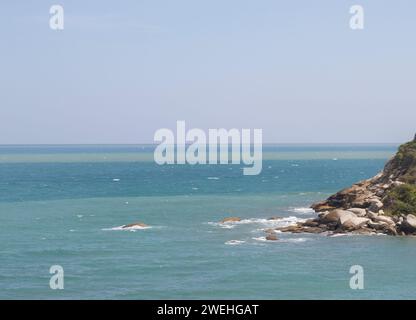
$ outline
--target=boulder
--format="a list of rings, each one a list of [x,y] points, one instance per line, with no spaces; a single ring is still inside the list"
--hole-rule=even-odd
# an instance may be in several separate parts
[[[395,223],[392,218],[384,215],[376,215],[378,216],[374,216],[373,220],[377,222],[382,222],[386,223],[390,225],[395,225]]]
[[[371,199],[369,203],[369,210],[375,212],[377,212],[383,208],[383,206],[384,206],[382,201],[378,199]]]
[[[241,218],[237,217],[227,217],[220,221],[220,223],[236,222],[242,221],[241,220]]]
[[[383,230],[384,232],[385,233],[389,235],[394,235],[394,236],[398,235],[398,233],[396,227],[393,225],[386,225]]]
[[[373,211],[368,211],[367,216],[368,217],[373,220],[374,220],[378,217],[378,213],[372,212]]]
[[[303,224],[303,226],[312,227],[316,227],[320,224],[319,223],[316,219],[310,219],[306,220]]]
[[[303,228],[303,230],[305,233],[321,233],[325,231],[326,231],[326,230],[319,227],[307,227]]]
[[[367,222],[367,225],[371,228],[377,230],[383,230],[387,225],[388,227],[388,224],[384,222],[374,222],[370,220],[370,221]]]
[[[320,221],[323,223],[325,223],[338,222],[342,216],[342,219],[345,219],[349,217],[352,218],[357,216],[353,213],[349,211],[340,209],[335,209],[337,210],[333,210],[326,214],[320,217]]]
[[[348,218],[344,217],[339,219],[339,225],[342,229],[347,230],[354,230],[359,229],[366,225],[371,220],[367,218],[357,217]]]
[[[361,217],[365,217],[367,213],[366,209],[362,208],[350,208],[346,211],[349,211],[355,214],[356,216]]]
[[[315,203],[310,207],[317,212],[322,212],[330,210],[336,209],[336,207],[329,205],[327,201],[323,201],[321,202]]]
[[[301,226],[297,225],[291,225],[286,227],[278,228],[276,229],[282,232],[284,232],[299,233],[303,232],[303,228]]]
[[[275,233],[267,233],[266,238],[266,240],[270,241],[274,241],[278,240],[278,239]]]
[[[410,214],[408,214],[405,219],[404,218],[401,224],[400,229],[406,233],[412,233],[416,232],[416,218],[414,215]]]
[[[139,227],[147,227],[149,226],[141,222],[134,222],[136,223],[126,224],[128,225],[123,225],[122,228],[126,228]]]

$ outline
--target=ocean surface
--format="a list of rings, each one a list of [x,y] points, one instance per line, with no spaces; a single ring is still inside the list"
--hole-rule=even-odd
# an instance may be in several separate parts
[[[242,165],[179,165],[159,166],[153,162],[153,146],[0,146],[0,299],[395,299],[416,299],[416,238],[380,236],[350,236],[332,237],[309,234],[278,234],[279,241],[265,241],[263,229],[283,225],[316,216],[308,206],[357,181],[374,176],[394,153],[398,145],[268,145],[264,147],[263,171],[259,176],[243,176]],[[64,270],[64,290],[52,290],[49,285],[51,265],[61,265]],[[350,289],[350,268],[355,264],[364,268],[364,290]],[[148,224],[150,228],[122,230],[120,226],[138,221]],[[240,216],[242,222],[223,225],[218,223],[223,217]],[[274,216],[282,217],[277,220],[266,220]]]

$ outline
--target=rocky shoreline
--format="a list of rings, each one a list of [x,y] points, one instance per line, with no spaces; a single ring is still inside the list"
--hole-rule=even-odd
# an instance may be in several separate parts
[[[274,229],[283,232],[302,233],[328,233],[332,234],[341,233],[366,234],[409,235],[416,235],[416,135],[414,140],[400,146],[397,153],[385,166],[382,172],[370,179],[359,182],[331,196],[327,200],[313,204],[311,208],[318,212],[318,217],[295,225]]]

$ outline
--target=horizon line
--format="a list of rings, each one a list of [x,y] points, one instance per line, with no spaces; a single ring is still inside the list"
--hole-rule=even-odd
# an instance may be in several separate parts
[[[159,143],[9,143],[5,143],[7,144],[0,143],[0,147],[7,146],[127,146],[146,145],[150,146],[159,145]],[[391,145],[402,144],[406,142],[266,142],[261,145],[353,145]],[[187,143],[184,145],[191,145],[194,143]]]

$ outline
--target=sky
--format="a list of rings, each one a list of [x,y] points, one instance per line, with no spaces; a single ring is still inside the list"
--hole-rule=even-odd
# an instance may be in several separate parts
[[[0,144],[47,144],[152,143],[154,132],[161,128],[175,129],[177,120],[185,120],[188,129],[230,128],[263,129],[263,142],[286,143],[396,143],[410,140],[416,132],[416,2],[412,0],[387,1],[383,0],[293,0],[289,1],[267,0],[201,0],[63,1],[17,1],[0,1]],[[56,3],[64,7],[64,30],[53,30],[49,27],[50,7]],[[349,25],[351,6],[356,4],[364,8],[364,30],[352,30]]]

